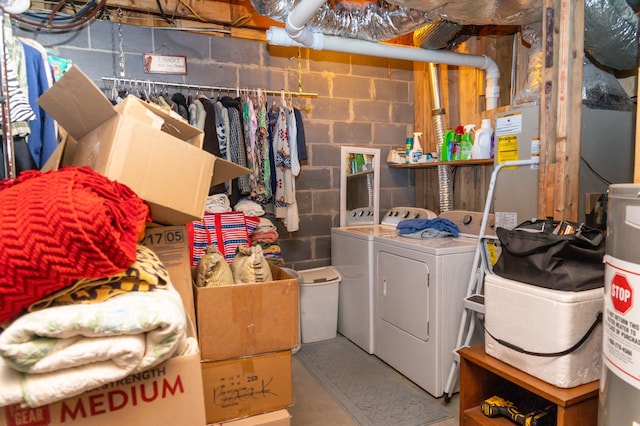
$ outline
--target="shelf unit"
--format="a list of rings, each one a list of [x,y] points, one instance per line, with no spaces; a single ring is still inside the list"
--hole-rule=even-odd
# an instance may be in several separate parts
[[[492,158],[488,159],[468,160],[450,161],[446,162],[434,161],[406,164],[389,164],[389,168],[405,168],[416,169],[431,168],[436,167],[441,165],[450,166],[463,166],[486,165],[493,165],[495,159]]]
[[[525,396],[529,398],[538,398],[549,402],[557,406],[557,426],[584,426],[597,425],[599,380],[572,388],[565,389],[556,387],[537,378],[527,374],[493,357],[486,354],[483,345],[461,348],[458,352],[460,357],[460,426],[499,426],[514,425],[508,419],[500,417],[492,418],[485,416],[479,407],[482,401],[494,395],[499,395],[508,399],[510,395]]]

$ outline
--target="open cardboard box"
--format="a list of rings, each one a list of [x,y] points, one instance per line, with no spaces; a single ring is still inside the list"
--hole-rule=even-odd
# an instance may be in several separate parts
[[[174,288],[179,292],[186,312],[189,318],[195,318],[195,310],[192,283],[189,246],[186,226],[182,225],[170,226],[163,226],[153,223],[146,225],[145,234],[142,244],[153,250],[167,270]]]
[[[77,66],[73,66],[63,77],[38,99],[39,105],[49,113],[68,134],[66,142],[61,144],[42,170],[53,169],[67,165],[86,166],[105,176],[128,186],[149,204],[154,222],[169,225],[179,225],[202,218],[210,187],[250,172],[250,170],[222,159],[202,150],[203,132],[157,106],[131,95],[114,107],[104,94]],[[67,145],[73,152],[63,153]]]
[[[203,361],[214,361],[296,348],[299,344],[298,293],[298,281],[275,265],[269,263],[274,281],[259,283],[241,284],[213,287],[193,287],[195,298],[199,345]]]
[[[190,354],[172,358],[159,365],[144,372],[128,376],[122,380],[105,385],[81,395],[36,408],[22,407],[18,404],[0,407],[0,426],[37,426],[60,425],[87,426],[140,425],[206,425],[200,354],[196,351]],[[194,329],[192,325],[188,329],[188,336],[194,337]]]

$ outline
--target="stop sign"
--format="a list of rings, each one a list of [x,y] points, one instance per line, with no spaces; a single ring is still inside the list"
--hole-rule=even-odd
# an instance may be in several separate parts
[[[633,303],[633,290],[625,276],[616,272],[611,281],[611,299],[615,310],[624,315],[631,307]]]

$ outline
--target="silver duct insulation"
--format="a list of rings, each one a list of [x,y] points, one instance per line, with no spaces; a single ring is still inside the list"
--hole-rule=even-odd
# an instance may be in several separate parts
[[[370,3],[363,5],[358,3],[338,2],[335,9],[325,3],[309,22],[309,27],[326,34],[372,41],[383,41],[412,32],[438,21],[447,21],[451,24],[438,23],[441,27],[429,28],[414,45],[429,49],[445,48],[453,48],[460,29],[452,25],[527,25],[542,21],[542,8],[539,0],[388,0],[399,7],[387,8]],[[637,0],[585,0],[585,51],[601,65],[618,70],[628,70],[638,66],[638,17],[630,5],[638,4]],[[251,0],[252,5],[258,13],[283,23],[287,15],[299,2],[295,0]],[[428,45],[437,39],[436,47]]]
[[[327,3],[321,7],[308,23],[313,29],[321,29],[323,33],[343,37],[353,37],[353,34],[357,34],[357,38],[369,41],[382,41],[391,39],[398,36],[410,33],[422,27],[433,20],[428,13],[400,7],[395,10],[387,10],[379,7],[372,3],[367,3],[361,8],[344,8],[340,2],[335,10]]]
[[[543,61],[543,53],[541,37],[542,35],[542,23],[538,22],[533,24],[522,27],[522,38],[530,47],[529,54],[527,82],[524,88],[517,93],[511,103],[514,106],[535,105],[540,102],[540,94],[542,83]]]
[[[414,31],[413,36],[414,46],[420,47],[424,49],[441,49],[452,50],[460,44],[468,39],[472,35],[477,32],[479,27],[470,25],[463,26],[453,22],[440,19],[434,21]]]
[[[445,111],[442,105],[440,93],[440,80],[437,65],[430,62],[428,65],[428,72],[432,105],[432,115],[433,129],[435,134],[437,158],[440,158],[440,153],[446,127],[445,120]],[[452,188],[450,180],[450,167],[446,165],[438,165],[437,169],[438,173],[439,199],[439,213],[447,212],[453,209],[453,199]]]
[[[585,0],[585,24],[584,43],[585,51],[591,55],[596,61],[602,65],[619,70],[628,70],[638,66],[638,18],[630,5],[634,1],[618,0]]]
[[[463,25],[523,25],[542,20],[542,2],[538,0],[420,0],[387,0],[393,4],[403,6],[412,9],[428,12],[435,18],[439,18]]]
[[[594,109],[623,110],[632,110],[635,106],[615,76],[597,67],[585,56],[583,63],[582,104]],[[511,103],[515,107],[539,104],[542,85],[543,63],[542,40],[542,27],[541,22],[523,27],[522,34],[523,40],[530,45],[527,82],[524,88],[516,94]]]
[[[357,4],[339,3],[335,10],[329,4],[325,3],[309,20],[308,25],[311,29],[320,31],[324,34],[350,38],[356,38],[369,41],[385,41],[406,34],[410,33],[432,21],[431,14],[424,12],[403,7],[395,7],[391,9],[384,9],[372,3],[367,3],[363,5]],[[299,2],[292,0],[251,0],[252,5],[258,13],[280,22],[284,22],[288,14]]]

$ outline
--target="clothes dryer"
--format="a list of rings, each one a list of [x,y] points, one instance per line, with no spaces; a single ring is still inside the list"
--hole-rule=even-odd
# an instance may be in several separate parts
[[[458,237],[419,239],[390,235],[375,237],[373,243],[373,258],[375,282],[374,327],[375,355],[435,397],[443,396],[445,383],[452,361],[464,299],[473,262],[482,214],[478,212],[451,212],[442,215],[457,224],[462,235]]]
[[[374,302],[374,277],[373,246],[374,238],[379,238],[396,235],[396,224],[404,218],[432,218],[437,216],[431,210],[408,207],[391,208],[384,216],[380,224],[366,223],[371,216],[367,208],[351,211],[347,220],[347,226],[332,228],[331,233],[331,250],[332,264],[339,272],[342,278],[339,289],[338,308],[338,332],[370,354],[375,352],[373,323],[374,324],[373,308]]]

